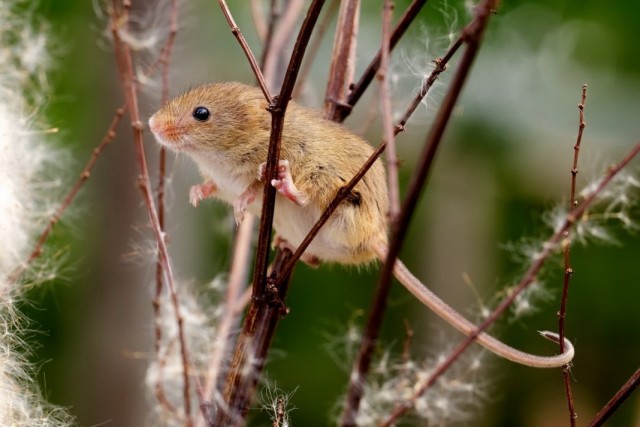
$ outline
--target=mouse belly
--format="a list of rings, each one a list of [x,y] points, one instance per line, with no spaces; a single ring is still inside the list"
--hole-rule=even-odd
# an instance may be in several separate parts
[[[346,264],[359,264],[370,261],[376,257],[375,253],[371,250],[371,240],[357,232],[358,224],[353,221],[348,221],[334,214],[322,228],[306,250],[305,255],[313,256],[324,262],[336,262]],[[320,216],[322,212],[314,206],[297,206],[287,199],[278,195],[276,199],[276,205],[274,217],[274,227],[279,237],[285,240],[292,246],[297,248],[307,235]]]

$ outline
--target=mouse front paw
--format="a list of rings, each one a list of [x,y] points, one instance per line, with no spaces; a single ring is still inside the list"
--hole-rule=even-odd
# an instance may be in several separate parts
[[[217,186],[212,182],[209,181],[202,184],[195,185],[190,188],[189,193],[189,200],[191,204],[195,207],[197,207],[200,201],[206,199],[204,198],[212,197],[216,194],[217,190]]]
[[[278,178],[271,180],[271,185],[276,188],[278,192],[293,202],[300,206],[304,206],[309,202],[308,197],[295,186],[291,173],[289,161],[282,159],[279,162],[277,170]],[[265,174],[266,168],[266,162],[259,165],[258,170],[259,180],[262,181],[266,178]]]

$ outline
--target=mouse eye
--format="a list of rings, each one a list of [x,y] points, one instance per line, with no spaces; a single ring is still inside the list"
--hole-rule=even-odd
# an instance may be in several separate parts
[[[192,115],[196,120],[201,121],[205,121],[210,117],[210,113],[208,109],[204,107],[200,106],[195,108],[192,114]]]

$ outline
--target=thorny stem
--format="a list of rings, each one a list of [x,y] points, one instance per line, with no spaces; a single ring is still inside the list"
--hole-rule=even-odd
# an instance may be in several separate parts
[[[599,411],[594,419],[589,423],[588,427],[598,427],[604,424],[604,423],[624,402],[635,390],[640,384],[640,367],[625,383],[616,393],[608,403]]]
[[[390,0],[385,0],[383,10],[381,61],[377,76],[380,86],[381,116],[382,118],[384,139],[387,143],[387,152],[386,152],[388,176],[389,204],[389,214],[390,222],[395,222],[399,214],[400,204],[400,199],[398,177],[398,162],[392,114],[391,97],[389,86],[388,75],[390,59],[390,45],[389,41],[391,22],[393,15],[394,3]]]
[[[329,74],[329,78],[325,95],[324,112],[325,119],[336,121],[338,116],[340,105],[344,104],[346,97],[346,93],[348,86],[352,81],[355,67],[355,59],[358,25],[360,10],[360,0],[343,0],[340,6]]]
[[[28,258],[8,276],[7,280],[11,283],[16,282],[32,262],[42,254],[44,245],[54,227],[59,221],[66,210],[71,204],[90,176],[98,158],[106,147],[116,136],[115,130],[124,115],[125,107],[123,106],[116,110],[108,129],[97,147],[93,149],[90,157],[75,183],[64,198],[61,204],[50,218],[48,219],[47,224],[37,239],[34,247]]]
[[[243,51],[244,52],[255,75],[259,85],[269,105],[273,103],[273,99],[269,91],[267,84],[255,58],[247,42],[239,28],[236,24],[227,5],[225,0],[218,0],[221,9],[230,27],[232,33],[240,44]]]
[[[139,183],[145,203],[158,248],[158,254],[165,276],[173,306],[178,328],[181,356],[183,364],[183,385],[184,411],[187,425],[191,425],[191,405],[188,350],[184,330],[184,323],[173,277],[170,260],[164,233],[160,225],[154,199],[153,199],[143,143],[143,127],[138,108],[137,91],[132,62],[132,55],[130,47],[121,40],[119,33],[120,26],[128,24],[128,8],[131,4],[124,0],[123,5],[124,9],[120,10],[117,0],[113,0],[112,5],[111,28],[114,44],[116,60],[128,111],[132,126],[137,162],[140,170]]]
[[[513,290],[484,321],[478,326],[476,330],[457,346],[450,354],[433,372],[430,377],[421,384],[415,387],[415,392],[411,399],[395,408],[393,412],[381,426],[389,426],[412,407],[418,397],[422,395],[462,354],[474,341],[479,334],[484,331],[498,319],[502,314],[525,289],[534,282],[539,272],[551,254],[561,241],[566,230],[570,229],[581,218],[603,190],[619,172],[625,168],[640,152],[640,142],[638,142],[620,162],[610,167],[595,189],[577,206],[567,214],[563,223],[542,246],[542,249],[521,280]],[[640,380],[635,374],[626,385],[631,383],[634,389]],[[619,399],[625,399],[631,391],[623,392],[624,386],[621,390]],[[616,401],[615,404],[619,406],[620,402]],[[544,337],[552,339],[548,336]]]
[[[563,286],[560,310],[558,313],[559,327],[560,353],[564,352],[564,344],[566,312],[568,300],[568,294],[571,278],[574,272],[570,262],[570,252],[571,244],[570,231],[569,229],[564,232],[563,248],[564,256],[564,267]],[[578,170],[578,162],[580,146],[584,129],[586,125],[584,118],[584,113],[587,91],[587,84],[582,85],[582,93],[581,102],[578,106],[579,112],[579,126],[577,139],[574,148],[574,154],[572,167],[570,171],[571,175],[569,211],[576,207],[578,203],[576,199],[576,185]],[[575,427],[577,415],[575,411],[574,402],[571,385],[570,365],[567,365],[562,368],[564,385],[569,414],[571,427]]]
[[[343,187],[338,192],[326,208],[307,235],[295,251],[291,261],[286,266],[276,281],[277,283],[292,270],[295,264],[300,258],[309,245],[340,204],[348,195],[380,156],[386,148],[386,141],[383,141],[371,155],[350,181]],[[420,89],[403,115],[394,128],[394,136],[396,136],[405,129],[406,124],[421,101],[428,93],[434,83],[442,72],[446,71],[446,65],[451,59],[460,47],[462,42],[460,37],[457,42],[452,45],[443,57],[436,60],[436,66],[428,78],[424,80]]]
[[[341,122],[345,120],[361,97],[364,93],[366,89],[373,79],[381,63],[382,51],[382,47],[368,66],[359,80],[352,88],[345,104],[340,106],[337,121]],[[422,7],[426,4],[428,0],[413,0],[394,29],[390,38],[390,50],[393,50],[397,43],[404,34],[420,11]]]

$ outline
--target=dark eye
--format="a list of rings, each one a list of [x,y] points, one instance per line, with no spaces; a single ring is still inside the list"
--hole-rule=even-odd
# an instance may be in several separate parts
[[[195,108],[192,114],[192,115],[196,120],[205,122],[210,116],[210,113],[208,109],[204,107],[200,106]]]

